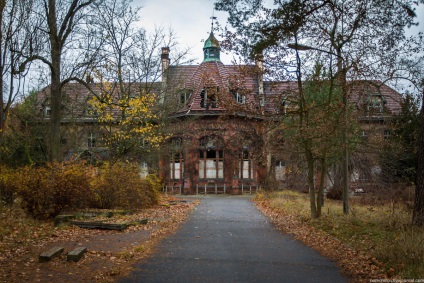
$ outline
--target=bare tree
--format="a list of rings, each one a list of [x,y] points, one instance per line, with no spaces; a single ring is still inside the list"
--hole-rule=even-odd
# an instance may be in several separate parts
[[[29,16],[33,5],[33,1],[13,0],[10,1],[2,0],[0,2],[0,88],[0,135],[2,134],[12,105],[18,95],[22,90],[23,80],[29,68],[19,68],[19,64],[23,61],[22,54],[23,50],[28,49],[28,44],[32,35],[32,31],[27,29]]]
[[[415,16],[414,7],[417,3],[409,0],[392,2],[377,1],[324,0],[320,1],[300,0],[275,1],[274,6],[266,8],[262,5],[264,1],[250,0],[233,1],[229,0],[217,1],[217,9],[229,11],[230,15],[229,23],[236,29],[237,33],[227,32],[232,42],[231,46],[245,55],[251,55],[262,51],[272,64],[268,65],[276,78],[282,75],[288,78],[299,77],[299,70],[310,70],[313,64],[309,63],[320,59],[332,75],[330,78],[343,93],[343,107],[346,118],[350,85],[349,81],[376,79],[386,81],[395,77],[397,64],[402,57],[409,56],[419,51],[420,45],[419,38],[406,38],[404,28],[413,25]],[[345,213],[349,212],[348,196],[349,190],[347,158],[347,150],[351,144],[347,135],[348,122],[345,118],[342,123],[343,127],[342,143],[344,148],[343,176],[344,192],[344,202],[343,209]],[[302,52],[302,64],[299,69],[297,64],[291,59],[288,47],[295,49],[297,56]],[[299,92],[303,87],[299,85]]]
[[[140,7],[133,8],[130,4],[132,0],[106,0],[98,4],[91,20],[92,26],[95,30],[95,34],[102,43],[99,51],[100,63],[92,67],[89,74],[92,80],[100,86],[100,93],[92,92],[98,101],[93,103],[99,108],[103,107],[97,103],[106,105],[111,109],[115,109],[115,118],[119,120],[113,126],[102,121],[101,125],[109,137],[110,150],[119,157],[135,151],[144,154],[146,150],[145,143],[152,145],[153,139],[148,140],[154,131],[147,131],[142,134],[135,134],[136,132],[141,133],[141,128],[147,129],[148,124],[151,129],[157,131],[157,126],[153,126],[152,122],[159,123],[151,119],[159,119],[148,102],[153,95],[159,97],[159,92],[163,90],[158,83],[162,76],[161,53],[161,47],[173,48],[173,65],[186,60],[188,49],[178,50],[178,44],[172,30],[167,31],[162,28],[156,28],[152,33],[139,26],[139,15]],[[135,105],[136,99],[145,111],[135,111]],[[120,132],[120,138],[113,138]],[[135,113],[139,117],[132,117]],[[115,128],[119,124],[121,129]]]
[[[62,115],[61,110],[63,100],[62,89],[64,85],[77,77],[81,70],[89,64],[90,60],[89,56],[79,53],[78,46],[81,42],[81,35],[84,30],[84,24],[83,20],[87,18],[87,13],[89,6],[95,2],[95,0],[37,0],[32,13],[33,17],[31,21],[37,29],[37,42],[31,42],[31,44],[37,43],[37,48],[30,48],[29,52],[25,54],[25,61],[21,64],[21,68],[25,67],[28,63],[38,60],[45,64],[48,68],[50,73],[50,105],[51,109],[50,126],[50,160],[61,160],[61,131],[60,127]]]

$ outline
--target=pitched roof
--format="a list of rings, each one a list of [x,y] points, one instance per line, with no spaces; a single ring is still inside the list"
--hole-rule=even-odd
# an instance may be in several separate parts
[[[245,105],[251,109],[257,109],[260,102],[258,78],[259,72],[258,66],[250,65],[225,65],[220,62],[204,62],[199,65],[181,66],[171,66],[168,71],[168,79],[170,90],[176,92],[183,89],[192,91],[192,95],[188,103],[176,111],[176,114],[189,113],[197,112],[199,115],[202,111],[204,114],[219,113],[231,107],[230,102],[235,100],[232,96],[232,91],[237,91],[242,92],[245,97]],[[384,99],[385,109],[392,113],[400,110],[401,95],[393,89],[379,81],[371,80],[364,80],[360,81],[348,81],[348,99],[360,110],[369,95],[376,94],[381,95]],[[264,81],[264,110],[269,113],[278,113],[282,100],[290,96],[296,96],[298,87],[296,81]],[[217,107],[213,109],[202,107],[201,103],[202,99],[202,89],[213,86],[219,87],[219,95]]]

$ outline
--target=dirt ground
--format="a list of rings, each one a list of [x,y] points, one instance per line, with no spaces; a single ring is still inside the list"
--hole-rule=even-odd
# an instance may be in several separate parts
[[[0,250],[0,282],[8,283],[19,282],[112,282],[129,272],[135,262],[148,256],[153,250],[156,243],[177,229],[196,205],[197,201],[168,198],[164,198],[158,206],[129,215],[121,215],[106,219],[95,219],[96,221],[103,220],[113,223],[132,223],[127,229],[120,231],[89,229],[84,229],[71,225],[53,229],[49,228],[48,235],[39,236],[43,233],[43,227],[35,228],[27,232],[28,238],[10,236],[1,240],[3,245]],[[57,246],[64,248],[64,252],[50,262],[40,263],[38,258],[41,253]],[[76,247],[87,247],[87,252],[79,262],[67,262],[66,254]],[[139,224],[138,220],[148,219],[148,224]],[[6,242],[9,249],[5,248]],[[53,223],[47,224],[53,226]]]
[[[72,225],[53,228],[53,222],[43,223],[38,227],[31,226],[24,234],[21,227],[8,236],[0,238],[0,283],[35,282],[113,282],[129,273],[136,262],[150,255],[159,241],[177,230],[181,223],[185,221],[198,202],[192,198],[185,200],[181,198],[164,197],[161,201],[160,205],[128,215],[121,215],[106,219],[94,219],[117,223],[128,223],[133,224],[123,231],[98,230],[94,229],[83,229]],[[292,234],[298,239],[338,263],[346,275],[351,278],[353,282],[367,282],[374,278],[384,279],[390,277],[384,270],[384,265],[362,252],[351,249],[332,237],[296,220],[289,216],[278,214],[267,206],[266,202],[257,202],[257,206],[275,224],[276,228]],[[38,258],[41,253],[55,246],[65,247],[62,255],[46,263],[39,263]],[[87,247],[87,252],[79,262],[66,262],[66,254],[75,247]],[[147,225],[138,224],[138,220],[149,218]]]

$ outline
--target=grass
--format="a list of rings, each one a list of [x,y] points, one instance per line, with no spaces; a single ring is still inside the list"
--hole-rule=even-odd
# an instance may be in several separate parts
[[[322,212],[322,217],[318,219],[310,219],[309,200],[307,195],[287,190],[269,195],[271,207],[282,213],[291,215],[313,226],[317,229],[324,231],[337,238],[349,246],[367,253],[386,264],[386,269],[391,269],[403,278],[424,278],[424,229],[411,226],[412,213],[403,202],[387,202],[383,204],[378,204],[369,205],[365,204],[358,199],[352,198],[350,204],[350,214],[345,216],[342,212],[342,205],[341,201],[326,200]]]

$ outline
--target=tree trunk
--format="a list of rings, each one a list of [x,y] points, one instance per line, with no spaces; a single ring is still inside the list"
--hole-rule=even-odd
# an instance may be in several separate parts
[[[421,104],[421,109],[419,118],[420,122],[420,129],[418,141],[418,157],[417,172],[415,194],[415,199],[413,213],[413,224],[417,226],[424,226],[424,103]],[[423,99],[424,97],[424,90],[423,92]]]
[[[4,87],[3,82],[4,79],[3,74],[4,67],[3,56],[3,29],[2,25],[3,21],[3,13],[5,6],[5,0],[0,0],[0,24],[1,22],[0,31],[0,136],[1,138],[5,125],[4,108],[3,87]]]
[[[50,161],[61,161],[61,137],[60,133],[61,111],[62,100],[61,87],[61,53],[62,43],[58,35],[56,12],[56,2],[53,0],[49,0],[49,4],[48,23],[50,31],[49,37],[51,46],[51,105],[50,128]]]
[[[311,154],[307,154],[308,171],[307,180],[308,185],[309,189],[310,202],[311,214],[311,218],[316,218],[318,217],[317,213],[316,200],[314,184],[314,161]]]
[[[324,158],[320,160],[320,172],[320,181],[318,190],[317,203],[317,218],[321,217],[322,212],[323,198],[323,193],[325,178],[326,159]]]
[[[60,68],[60,55],[54,54],[56,52],[52,52],[52,61],[53,69],[51,73],[51,105],[50,128],[50,157],[51,161],[60,161],[62,157],[61,154],[61,137],[60,133],[61,111],[62,98],[61,91]]]

